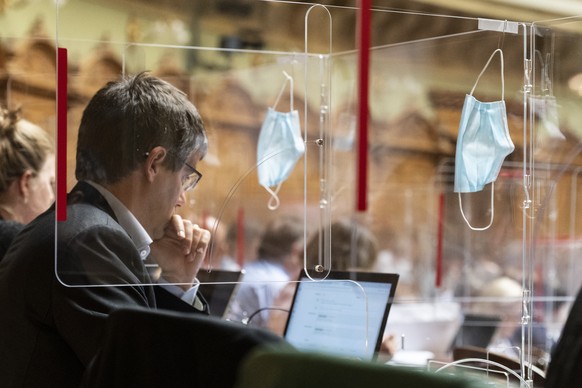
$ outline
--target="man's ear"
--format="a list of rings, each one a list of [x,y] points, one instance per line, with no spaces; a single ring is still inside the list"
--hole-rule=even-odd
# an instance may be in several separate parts
[[[156,146],[148,153],[144,169],[149,182],[153,181],[154,177],[159,173],[164,161],[167,156],[168,152],[165,148],[161,146]]]

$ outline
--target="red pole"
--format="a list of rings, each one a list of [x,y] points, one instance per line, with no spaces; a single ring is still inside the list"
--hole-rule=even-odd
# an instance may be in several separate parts
[[[369,109],[368,105],[369,85],[369,59],[370,37],[370,0],[361,0],[358,28],[358,52],[359,56],[358,60],[359,92],[358,123],[357,177],[356,188],[357,192],[356,207],[357,211],[367,211],[367,186],[368,164],[368,123]]]
[[[56,221],[66,221],[67,215],[67,113],[68,91],[68,84],[67,80],[68,72],[68,66],[67,49],[63,48],[57,48],[57,88],[56,93],[57,133],[57,173],[56,178],[57,182],[56,187]]]
[[[437,237],[437,249],[436,253],[435,274],[435,287],[440,288],[442,284],[442,274],[443,246],[444,224],[444,216],[445,200],[444,193],[440,193],[439,198],[438,216]]]

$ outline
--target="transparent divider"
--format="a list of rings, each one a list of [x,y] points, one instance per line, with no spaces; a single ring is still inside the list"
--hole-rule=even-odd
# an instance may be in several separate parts
[[[350,351],[364,359],[377,344],[368,323],[376,319],[372,296],[361,282],[333,279],[336,270],[400,275],[384,333],[396,342],[395,360],[438,358],[450,361],[453,345],[472,315],[480,314],[480,326],[494,332],[490,340],[498,340],[503,327],[512,332],[504,337],[522,365],[532,362],[545,363],[564,322],[564,310],[579,288],[577,202],[579,143],[579,70],[570,58],[577,44],[577,18],[533,24],[376,9],[372,10],[373,45],[370,49],[369,136],[367,167],[357,165],[358,113],[358,50],[353,44],[338,43],[344,35],[355,36],[359,9],[286,2],[259,2],[270,36],[282,33],[283,26],[268,24],[269,15],[285,13],[304,19],[303,28],[295,30],[296,46],[290,47],[276,40],[269,48],[255,41],[230,41],[228,31],[202,37],[184,19],[197,25],[217,23],[216,15],[205,15],[200,2],[191,2],[182,12],[187,18],[163,19],[149,5],[121,11],[112,4],[70,0],[56,5],[56,47],[68,50],[67,129],[56,142],[66,149],[66,192],[74,189],[77,133],[84,110],[94,93],[111,80],[145,71],[174,85],[196,106],[205,124],[209,151],[194,167],[204,176],[194,191],[188,191],[174,213],[210,231],[212,237],[197,279],[214,315],[251,324],[266,324],[271,316],[282,335],[298,284],[320,289],[332,282],[334,303],[346,295],[352,297],[350,321],[359,327]],[[100,243],[89,232],[64,244],[58,237],[67,235],[66,220],[56,222],[56,276],[66,287],[88,289],[114,286],[189,285],[165,279],[163,266],[153,255],[143,262],[118,238],[119,246]],[[494,185],[460,196],[454,187],[460,123],[467,94],[484,103],[504,101],[508,132],[515,149],[507,155],[493,154],[500,164]],[[272,148],[260,155],[261,133],[272,112],[296,114],[289,120],[301,139],[298,145]],[[259,183],[259,170],[286,161],[292,166],[275,196]],[[355,210],[358,168],[367,168],[367,211]],[[301,226],[276,240],[267,243],[272,226],[290,216]],[[275,276],[260,266],[272,246],[285,250]],[[237,300],[253,290],[271,289],[269,297],[237,312]],[[105,20],[112,25],[108,36],[92,36],[78,24]],[[490,325],[486,318],[502,311],[488,302],[511,306],[512,311]],[[123,194],[126,205],[140,202],[143,192],[137,187]],[[137,215],[139,223],[164,208],[161,203]],[[415,26],[425,34],[418,39],[407,39],[406,26]],[[44,73],[26,73],[27,78],[45,82]],[[7,82],[7,94],[13,93],[17,72]],[[69,260],[70,248],[78,251],[81,260]],[[534,338],[539,328],[545,332],[540,343]],[[116,236],[126,237],[122,228],[113,228]],[[489,341],[484,347],[500,348],[501,344]],[[440,339],[434,335],[434,325],[442,329]],[[58,198],[72,210],[72,201]],[[113,155],[123,161],[133,155]],[[309,280],[295,281],[302,272]],[[172,2],[164,2],[173,16]],[[467,225],[487,226],[477,231]],[[498,282],[508,282],[498,292]]]
[[[322,106],[328,98],[329,52],[324,55],[308,52],[309,32],[305,32],[305,50],[299,52],[224,48],[171,44],[156,36],[142,43],[131,43],[122,39],[92,40],[72,33],[72,14],[77,19],[80,13],[108,14],[110,7],[102,6],[80,7],[76,1],[59,8],[58,45],[67,49],[69,57],[73,58],[83,51],[95,51],[79,67],[69,67],[68,77],[70,106],[68,114],[67,152],[69,156],[67,182],[68,192],[76,185],[74,158],[77,138],[76,134],[84,107],[94,93],[105,84],[120,77],[147,71],[179,88],[197,108],[203,119],[209,143],[208,152],[196,167],[205,177],[195,191],[186,194],[186,201],[174,212],[210,231],[213,235],[204,265],[210,271],[221,268],[228,255],[238,269],[256,257],[244,257],[248,254],[256,256],[253,245],[260,236],[267,221],[293,214],[305,225],[310,223],[324,225],[325,209],[313,213],[305,211],[306,195],[305,173],[323,175],[319,163],[327,146],[321,141],[328,131],[321,122],[327,108]],[[114,279],[115,268],[100,269],[102,275],[92,276],[85,273],[88,268],[67,266],[61,262],[57,251],[56,264],[57,276],[67,286],[90,286],[142,284],[144,279]],[[288,115],[289,125],[294,125],[295,143],[283,143],[290,138],[281,137],[280,145],[267,137],[260,139],[261,129]],[[287,168],[284,182],[276,195],[265,189],[257,179],[261,172],[272,175],[282,168]],[[198,67],[196,71],[187,71],[193,57],[201,61],[224,57],[232,66],[222,69]],[[144,28],[156,18],[145,10],[136,9],[127,27]],[[308,13],[312,31],[317,32],[318,20],[322,18],[330,28],[329,14],[322,13],[323,6],[315,9],[303,8]],[[155,259],[146,262],[151,273],[157,271]],[[224,241],[229,230],[231,235],[239,234],[238,240]],[[315,208],[326,199],[316,198]],[[138,198],[142,195],[137,189],[131,196]],[[65,224],[57,223],[57,234]],[[319,197],[326,194],[316,190]]]

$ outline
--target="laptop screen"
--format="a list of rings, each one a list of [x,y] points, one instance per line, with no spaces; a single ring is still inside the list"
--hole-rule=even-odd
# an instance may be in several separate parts
[[[474,346],[482,348],[487,348],[491,341],[501,321],[501,317],[492,315],[474,314],[469,313],[464,316],[463,322],[451,344],[451,350],[456,347],[467,346]]]
[[[363,272],[348,272],[332,271],[325,280],[312,280],[303,273],[299,278],[287,322],[284,335],[287,341],[300,350],[316,351],[354,358],[365,359],[372,359],[379,350],[382,342],[385,325],[393,298],[399,275],[395,274]]]
[[[244,275],[244,271],[231,271],[216,269],[209,271],[203,269],[198,272],[197,278],[200,282],[199,290],[207,301],[209,306],[209,313],[214,316],[221,317],[225,317],[230,304],[234,297]]]

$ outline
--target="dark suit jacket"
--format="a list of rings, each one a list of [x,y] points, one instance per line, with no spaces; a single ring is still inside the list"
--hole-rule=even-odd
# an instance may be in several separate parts
[[[582,378],[582,288],[581,288],[571,309],[561,333],[560,338],[553,351],[546,375],[545,387],[550,388],[572,388],[580,386]]]
[[[23,229],[24,225],[18,222],[14,221],[10,221],[4,220],[0,218],[0,260],[1,262],[9,248],[15,236]]]
[[[106,317],[114,310],[124,307],[167,308],[173,310],[195,312],[194,308],[168,293],[151,286],[143,286],[151,281],[137,250],[129,236],[116,221],[113,212],[99,192],[87,183],[79,182],[68,196],[67,221],[58,223],[55,230],[55,210],[51,209],[29,224],[15,239],[10,251],[0,265],[0,387],[67,387],[78,386],[85,368],[96,353],[102,337]]]

